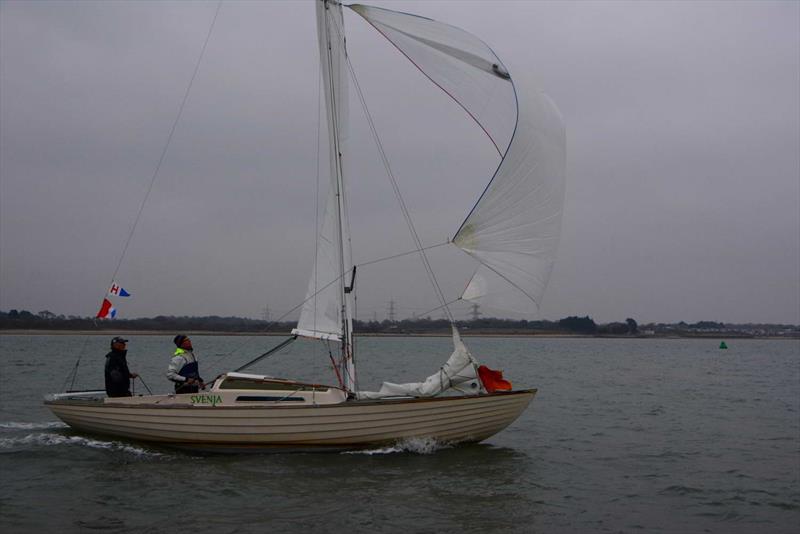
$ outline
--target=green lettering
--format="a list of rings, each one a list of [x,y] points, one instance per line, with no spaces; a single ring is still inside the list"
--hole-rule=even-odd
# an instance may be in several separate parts
[[[210,404],[215,407],[218,403],[222,403],[221,395],[191,395],[191,402],[194,404]]]

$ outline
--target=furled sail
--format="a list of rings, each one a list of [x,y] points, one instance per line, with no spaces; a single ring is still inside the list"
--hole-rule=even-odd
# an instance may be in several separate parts
[[[344,191],[344,177],[340,156],[345,135],[348,94],[345,42],[342,37],[343,21],[341,4],[333,1],[316,2],[318,38],[322,81],[328,126],[329,166],[330,181],[322,224],[319,228],[314,268],[308,286],[306,297],[297,326],[291,333],[305,337],[333,340],[341,340],[349,335],[353,325],[348,316],[352,308],[348,295],[344,292],[343,284],[348,282],[352,267]],[[345,370],[346,378],[355,373]]]
[[[560,115],[552,102],[544,94],[515,86],[505,66],[488,46],[476,37],[460,29],[422,17],[361,5],[351,5],[352,9],[364,18],[389,40],[434,83],[461,105],[489,136],[501,157],[501,162],[488,186],[453,238],[453,243],[481,263],[461,297],[488,306],[527,314],[537,311],[553,264],[559,239],[564,192],[565,156],[565,134]]]
[[[435,373],[422,382],[400,384],[384,382],[378,392],[362,391],[357,393],[360,399],[375,399],[402,396],[429,397],[438,395],[449,390],[453,390],[465,394],[476,394],[485,392],[477,373],[477,364],[462,341],[457,329],[453,326],[453,335],[454,351],[444,365]]]

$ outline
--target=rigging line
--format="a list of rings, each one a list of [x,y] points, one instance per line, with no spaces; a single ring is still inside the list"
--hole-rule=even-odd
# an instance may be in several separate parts
[[[329,341],[327,340],[325,341],[327,348],[329,357],[334,371],[341,389],[345,390],[345,386],[338,368],[339,367],[333,355],[331,350]]]
[[[319,214],[320,208],[319,204],[320,182],[321,124],[322,77],[321,64],[317,70],[318,78],[318,94],[316,115],[317,119],[316,156],[315,193],[315,232],[314,273],[314,283],[315,293],[313,294],[314,302],[314,307],[316,310],[316,296],[322,291],[335,282],[335,280],[318,290],[317,270],[319,233]],[[309,298],[302,302],[262,328],[261,331],[264,332],[307,302]],[[217,357],[214,361],[215,363],[222,359],[227,357],[236,352],[246,345],[250,341],[245,341],[232,350]],[[316,314],[314,314],[314,327],[316,330]],[[286,345],[281,344],[281,348]],[[248,366],[255,362],[251,362]]]
[[[411,254],[420,252],[417,249],[373,260],[358,264],[356,265],[359,267],[367,266],[392,259],[394,259]],[[446,245],[451,244],[451,241],[447,241],[425,247],[421,250],[428,250]]]
[[[138,377],[139,379],[147,390],[150,395],[152,395],[153,394],[149,387],[147,385],[143,378],[142,378],[140,374]],[[134,380],[135,382],[135,379]]]
[[[146,203],[159,173],[174,134],[183,112],[186,103],[203,58],[222,4],[222,0],[219,0],[218,4],[193,72],[188,85],[181,102],[178,112],[169,132],[166,142],[158,161],[144,198],[141,204],[132,228],[124,246],[123,251],[111,281],[116,277],[117,272],[120,267],[139,221]]]
[[[481,265],[482,265],[493,272],[501,278],[507,282],[513,287],[522,293],[532,301],[533,301],[538,310],[539,302],[524,289],[517,284],[512,281],[506,276],[501,273],[484,261],[463,249],[459,249],[466,254],[477,261]],[[469,281],[467,286],[469,286]]]
[[[193,72],[186,90],[184,94],[177,114],[173,122],[163,149],[159,158],[147,190],[125,243],[111,281],[112,284],[121,266],[146,204],[157,178],[180,119],[203,58],[212,33],[223,1],[219,0],[207,34]]]
[[[368,118],[368,122],[390,180],[402,212],[405,218],[414,242],[421,257],[431,283],[444,306],[448,315],[452,322],[452,316],[447,308],[446,301],[430,264],[425,253],[419,237],[397,183],[382,145],[372,118],[366,105],[363,94],[357,81],[349,57],[347,62],[363,108]]]
[[[286,312],[276,319],[270,322],[259,331],[262,332],[266,332],[271,327],[281,322],[285,318],[292,313],[303,306],[307,302],[326,289],[335,283],[336,283],[343,277],[338,277],[327,284],[298,304]],[[246,340],[230,351],[229,352],[218,355],[216,359],[212,360],[216,365],[220,360],[229,356],[243,347],[251,341]]]
[[[297,305],[293,307],[276,319],[270,322],[261,329],[260,332],[266,332],[272,326],[281,322],[282,320],[302,306],[311,299],[315,299],[317,295],[338,281],[343,277],[338,277],[317,290],[313,295],[311,295]],[[418,250],[413,250],[391,256],[369,261],[356,266],[364,266],[373,264],[418,252]],[[250,341],[246,341],[235,348],[228,352],[217,356],[214,362],[231,355],[246,345]],[[423,250],[428,250],[451,243],[448,241],[426,247]],[[448,303],[452,304],[455,300]],[[348,275],[352,270],[347,273]]]
[[[264,359],[277,352],[297,339],[298,335],[294,335],[289,338],[278,345],[269,350],[252,360],[237,368],[234,372],[240,372],[245,369]]]
[[[83,354],[85,353],[85,348],[88,342],[89,336],[88,334],[84,336],[83,343],[79,352],[79,356],[76,361],[71,373],[68,373],[62,388],[65,392],[67,391],[66,386],[67,382],[71,380],[70,386],[70,390],[74,390],[74,385],[77,375],[78,368]]]
[[[118,261],[110,281],[107,287],[111,287],[114,282],[125,257],[134,234],[163,162],[186,103],[192,86],[199,70],[200,65],[209,41],[223,1],[219,0],[212,20],[198,59],[186,90],[183,97],[176,117],[172,125],[165,144],[154,171],[143,199],[140,205],[132,226],[126,239]],[[86,344],[85,340],[75,365],[71,388],[72,390],[77,373],[78,367]],[[108,288],[102,297],[105,298],[108,294]]]
[[[264,332],[301,307],[307,302],[332,285],[340,280],[343,277],[338,277],[317,290],[314,294],[310,296],[303,301],[263,327],[259,332]],[[361,267],[416,253],[419,250],[413,250],[394,255],[373,260],[368,261],[364,263],[357,264],[356,267]],[[215,359],[208,361],[216,363],[220,360],[229,356],[243,347],[250,342],[249,340],[243,342],[229,352],[218,355]],[[451,241],[446,241],[437,244],[424,247],[423,250],[428,250],[446,245],[451,243]],[[457,301],[459,299],[446,303],[451,304]],[[441,307],[435,309],[440,309]]]
[[[440,287],[422,246],[421,242],[401,193],[382,144],[362,91],[351,62],[349,56],[345,56],[347,66],[357,91],[360,102],[386,171],[410,232],[424,265],[430,281],[438,297],[444,308],[450,322],[454,324],[454,317],[447,306],[447,302]],[[342,32],[336,27],[337,33],[340,39],[344,40]]]
[[[313,267],[314,271],[314,287],[316,291],[318,283],[318,264],[319,240],[320,236],[319,217],[320,206],[319,203],[320,181],[321,125],[321,101],[323,97],[322,78],[322,65],[320,60],[317,71],[318,75],[317,124],[316,155],[316,171],[315,194],[315,238],[314,261]],[[316,315],[317,305],[316,294],[315,292],[314,309],[314,329],[316,330],[317,313]]]
[[[446,305],[441,305],[435,308],[429,310],[425,312],[419,314],[415,314],[416,317],[422,317],[438,310],[441,309],[447,305],[449,305],[459,301],[462,300],[462,297],[459,297],[446,303]]]
[[[276,319],[270,322],[261,329],[260,332],[266,332],[272,326],[281,322],[282,320],[302,306],[307,302],[332,285],[337,282],[343,277],[338,277],[319,289],[314,293]],[[356,265],[359,266],[364,266],[411,254],[419,251],[417,249],[399,254],[374,260]],[[215,360],[209,360],[209,362],[217,362],[223,358],[227,357],[236,352],[250,341],[245,341],[230,351],[217,356]],[[450,243],[449,241],[426,247],[422,250],[427,250],[446,245]],[[451,304],[460,299],[458,299],[445,303],[447,305]],[[445,305],[438,307],[430,311],[436,311]]]
[[[259,332],[266,332],[272,326],[278,323],[287,316],[301,307],[307,302],[313,298],[315,299],[317,295],[341,279],[341,276],[320,288],[312,295],[307,298],[303,301],[263,327]],[[416,253],[419,250],[413,250],[398,254],[373,260],[356,265],[361,267]],[[209,361],[209,366],[212,362],[216,364],[222,359],[227,357],[236,352],[250,342],[249,340],[243,342],[229,352],[219,355],[214,359]],[[422,250],[428,250],[446,245],[451,243],[449,240],[441,243],[426,247]],[[448,305],[453,303],[460,299],[456,299],[447,303]],[[439,310],[443,306],[440,306],[431,311]],[[316,286],[316,278],[315,280],[315,288]]]
[[[350,340],[351,346],[351,352],[353,361],[351,381],[356,391],[358,391],[358,385],[356,368],[355,363],[356,345],[356,336],[352,335]],[[351,319],[354,323],[358,316],[357,292],[353,291],[353,319]],[[354,290],[355,281],[354,277],[351,283]],[[346,372],[349,372],[349,369],[345,368]],[[353,324],[353,330],[355,329]]]

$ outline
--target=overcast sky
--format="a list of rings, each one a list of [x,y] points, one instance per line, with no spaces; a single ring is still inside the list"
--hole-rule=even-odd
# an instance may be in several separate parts
[[[767,322],[800,322],[800,2],[421,2],[399,1],[374,4],[445,21],[478,35],[503,59],[513,76],[531,78],[557,103],[565,119],[568,143],[567,191],[562,243],[540,317],[549,319],[588,314],[596,320]],[[13,308],[93,316],[110,280],[169,133],[218,3],[212,2],[39,2],[0,2],[0,311]],[[266,305],[273,319],[303,300],[313,259],[317,168],[318,74],[314,8],[312,2],[224,2],[183,114],[117,278],[134,297],[118,304],[123,318],[163,314],[259,316]],[[425,244],[441,243],[454,233],[490,177],[498,158],[484,136],[364,21],[345,10],[351,58],[398,180]],[[413,248],[359,108],[352,99],[349,147],[360,154],[349,178],[354,257],[357,263]],[[409,258],[359,270],[358,317],[383,319],[393,298],[399,318],[437,306],[418,259]],[[455,298],[475,266],[445,246],[430,255],[448,297]]]

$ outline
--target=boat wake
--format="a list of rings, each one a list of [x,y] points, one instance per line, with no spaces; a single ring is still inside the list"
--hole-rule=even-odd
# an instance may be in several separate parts
[[[55,433],[42,432],[16,437],[0,438],[0,450],[26,449],[32,447],[45,447],[66,445],[125,452],[142,457],[153,457],[164,456],[160,453],[125,443],[114,441],[106,441],[78,436],[72,436]],[[60,426],[47,428],[62,428]],[[12,427],[16,428],[27,428],[25,427]]]
[[[49,429],[66,428],[69,426],[62,422],[44,422],[40,423],[24,422],[0,422],[0,429],[17,430],[28,430]]]
[[[381,455],[401,453],[408,453],[424,455],[432,454],[440,450],[452,447],[449,443],[439,441],[433,438],[409,438],[399,441],[391,446],[374,449],[370,449],[344,452],[343,454],[368,455]]]

